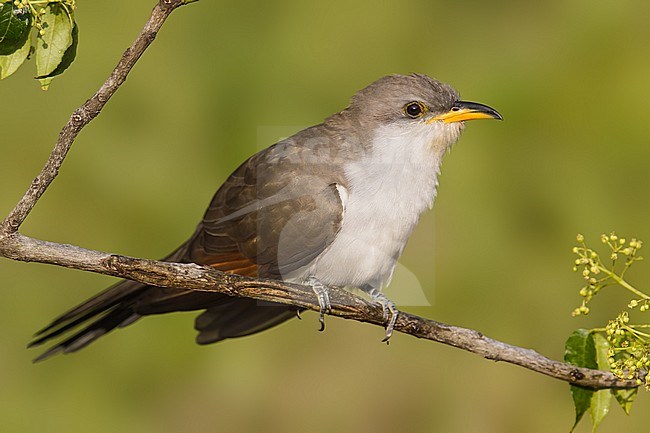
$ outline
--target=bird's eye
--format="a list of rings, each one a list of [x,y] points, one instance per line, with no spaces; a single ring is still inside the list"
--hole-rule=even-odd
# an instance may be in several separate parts
[[[456,112],[460,110],[460,107],[455,106],[451,108],[451,111]]]
[[[420,102],[410,102],[404,106],[404,111],[409,117],[414,118],[418,118],[422,116],[426,109],[426,107]]]

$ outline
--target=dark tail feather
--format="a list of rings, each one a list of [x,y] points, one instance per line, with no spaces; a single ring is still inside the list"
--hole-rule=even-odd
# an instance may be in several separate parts
[[[140,293],[147,287],[143,284],[128,280],[124,280],[109,287],[95,296],[89,299],[54,319],[49,325],[35,333],[35,337],[47,334],[54,329],[85,317],[85,320],[106,310],[123,301]],[[52,337],[59,335],[62,331],[53,333]],[[39,344],[35,342],[32,342],[29,347]],[[71,328],[69,326],[63,329],[66,330]]]
[[[253,299],[239,298],[208,292],[175,292],[159,288],[147,286],[130,281],[123,281],[57,318],[52,324],[37,333],[28,347],[38,346],[55,338],[91,320],[87,326],[47,350],[35,359],[34,362],[43,361],[58,353],[69,353],[78,351],[114,329],[129,325],[144,315],[193,310],[206,308],[205,312],[196,317],[195,328],[200,332],[195,341],[200,344],[214,343],[224,339],[245,336],[266,330],[296,316],[297,307],[271,303],[263,303]]]
[[[127,309],[120,309],[119,308],[110,312],[100,319],[92,323],[72,336],[50,348],[32,361],[35,362],[40,362],[60,352],[65,353],[69,353],[77,351],[85,347],[97,339],[119,326],[125,326],[137,320],[140,316]]]
[[[99,316],[99,318],[80,331],[49,349],[33,361],[35,362],[42,361],[59,352],[67,353],[77,351],[108,332],[120,326],[126,326],[139,318],[131,306],[133,301],[149,287],[136,282],[126,280],[110,287],[99,294],[58,317],[49,325],[35,334],[36,339],[29,343],[28,347],[35,347],[53,339],[91,319]]]

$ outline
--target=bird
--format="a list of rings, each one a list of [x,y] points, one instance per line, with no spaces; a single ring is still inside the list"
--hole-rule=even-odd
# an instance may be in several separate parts
[[[462,100],[454,87],[423,74],[388,75],[378,79],[354,94],[346,108],[328,117],[320,124],[307,128],[256,153],[240,165],[217,190],[202,219],[189,239],[162,260],[205,265],[224,272],[307,285],[313,289],[319,302],[321,330],[324,326],[323,316],[330,311],[328,288],[358,288],[382,306],[386,323],[385,342],[390,338],[400,310],[381,292],[390,282],[397,262],[422,213],[433,206],[443,157],[460,136],[467,120],[503,118],[496,110],[486,105]],[[204,310],[195,318],[196,342],[202,345],[261,332],[300,315],[298,307],[229,296],[224,294],[152,286],[124,279],[54,319],[49,325],[36,333],[29,348],[65,336],[33,361],[41,361],[59,353],[76,352],[113,330],[127,326],[145,316],[181,311]]]

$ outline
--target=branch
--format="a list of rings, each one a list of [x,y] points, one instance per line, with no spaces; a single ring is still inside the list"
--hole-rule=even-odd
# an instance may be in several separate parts
[[[319,311],[318,300],[310,287],[264,279],[256,279],[220,272],[210,267],[193,264],[165,262],[127,257],[29,238],[16,233],[0,241],[0,254],[11,259],[52,264],[124,278],[155,286],[204,291],[279,303]],[[635,381],[620,380],[610,372],[582,368],[549,359],[532,350],[513,346],[487,337],[477,331],[445,324],[406,313],[400,312],[394,330],[419,338],[434,341],[462,349],[495,361],[504,361],[580,386],[597,389],[608,388],[632,388],[638,386]],[[342,289],[330,288],[331,315],[381,326],[385,325],[381,307]]]
[[[18,230],[45,191],[58,174],[60,168],[78,133],[99,114],[107,102],[125,80],[128,74],[145,50],[153,41],[157,33],[169,15],[178,7],[195,0],[160,0],[153,10],[147,23],[132,45],[124,53],[120,61],[107,80],[93,96],[74,112],[62,130],[48,161],[20,201],[0,225],[0,255],[15,260],[45,263],[129,279],[156,286],[205,291],[280,303],[318,311],[319,307],[316,297],[311,288],[272,280],[254,279],[232,274],[227,274],[205,266],[139,259],[34,239],[20,234]],[[521,348],[491,339],[476,331],[444,324],[405,313],[400,313],[394,331],[453,346],[493,360],[511,363],[580,386],[592,388],[632,388],[637,386],[636,382],[620,380],[609,372],[580,368],[549,359],[532,350]],[[344,290],[331,288],[332,315],[380,326],[384,326],[383,311],[380,307]]]

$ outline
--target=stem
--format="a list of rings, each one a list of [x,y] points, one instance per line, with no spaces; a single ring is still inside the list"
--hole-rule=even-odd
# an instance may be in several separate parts
[[[650,338],[650,334],[649,334],[636,330],[630,326],[624,325],[623,328],[627,330],[636,337],[643,341],[645,341],[642,337]]]
[[[601,265],[599,265],[598,268],[609,277],[615,281],[621,286],[643,299],[646,300],[650,299],[650,296],[649,296],[635,288],[615,273]]]

